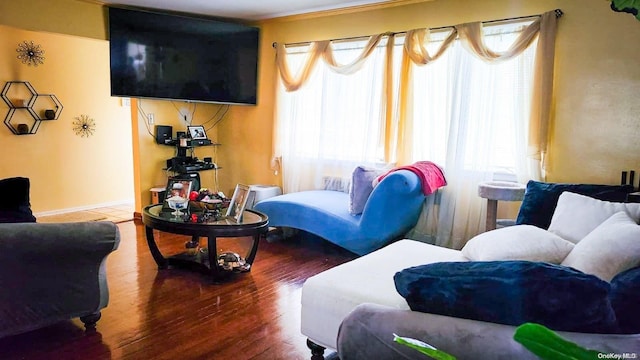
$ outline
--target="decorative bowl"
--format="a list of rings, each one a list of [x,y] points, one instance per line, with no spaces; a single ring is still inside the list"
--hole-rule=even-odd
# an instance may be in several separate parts
[[[181,211],[183,209],[187,206],[189,200],[186,198],[178,196],[173,196],[167,199],[167,203],[170,208],[174,210],[172,214],[177,216],[182,214]]]
[[[203,205],[205,207],[210,210],[213,210],[218,209],[222,207],[222,200],[218,199],[204,199],[200,201]]]

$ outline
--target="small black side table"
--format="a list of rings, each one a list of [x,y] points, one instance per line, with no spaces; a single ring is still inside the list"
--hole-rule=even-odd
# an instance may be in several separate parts
[[[142,220],[146,228],[146,238],[151,253],[159,269],[166,269],[170,267],[188,268],[210,274],[214,281],[222,280],[232,272],[223,269],[218,266],[216,237],[240,237],[253,236],[253,244],[245,260],[247,264],[251,265],[255,258],[260,238],[268,233],[268,217],[264,214],[254,210],[244,210],[242,222],[238,223],[231,219],[210,220],[200,223],[186,222],[183,217],[174,216],[171,211],[163,210],[162,204],[156,204],[145,207],[142,214]],[[155,241],[153,233],[153,229],[176,234],[188,235],[195,239],[202,237],[207,237],[207,251],[190,254],[185,252],[166,257],[161,253]]]

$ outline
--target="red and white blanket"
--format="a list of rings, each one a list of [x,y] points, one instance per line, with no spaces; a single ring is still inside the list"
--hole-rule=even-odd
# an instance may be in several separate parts
[[[431,194],[439,188],[447,185],[447,181],[441,168],[431,161],[418,161],[411,165],[397,167],[392,169],[386,173],[381,175],[377,178],[377,182],[379,182],[386,176],[395,171],[402,170],[408,170],[413,172],[420,178],[422,185],[423,193],[427,195]]]

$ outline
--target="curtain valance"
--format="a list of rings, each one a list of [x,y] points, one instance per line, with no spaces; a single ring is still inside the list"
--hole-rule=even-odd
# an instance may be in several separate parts
[[[466,23],[453,26],[451,30],[433,56],[428,53],[425,44],[429,43],[431,30],[427,28],[415,29],[410,30],[405,33],[384,33],[370,36],[360,55],[349,64],[340,65],[335,60],[330,40],[326,40],[311,42],[308,57],[295,76],[291,72],[286,57],[287,52],[283,43],[275,44],[276,50],[276,61],[283,84],[288,91],[294,91],[298,89],[305,83],[317,62],[321,57],[332,70],[338,73],[347,75],[356,72],[364,63],[385,36],[392,38],[405,35],[404,52],[414,64],[424,65],[437,59],[446,51],[451,43],[457,38],[462,41],[467,50],[485,61],[500,61],[507,60],[521,53],[532,43],[539,34],[544,33],[545,42],[555,38],[555,22],[549,19],[555,19],[563,13],[559,10],[555,10],[544,13],[524,29],[520,36],[506,52],[498,53],[486,47],[483,38],[483,22]]]

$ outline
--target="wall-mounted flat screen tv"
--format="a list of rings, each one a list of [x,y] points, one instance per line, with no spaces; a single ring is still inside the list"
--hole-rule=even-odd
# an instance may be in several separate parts
[[[164,13],[109,7],[109,16],[111,91],[112,96],[165,99],[234,104],[256,104],[259,28],[236,23]]]

